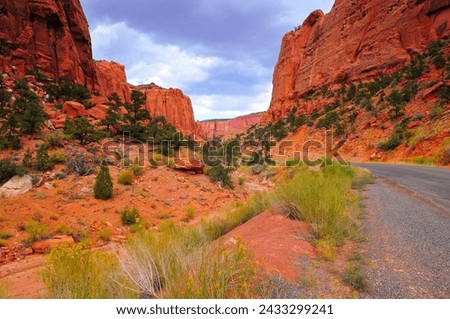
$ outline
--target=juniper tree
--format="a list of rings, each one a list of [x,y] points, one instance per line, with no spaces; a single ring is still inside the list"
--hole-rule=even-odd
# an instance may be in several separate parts
[[[105,160],[103,160],[100,166],[100,170],[96,178],[96,181],[94,187],[94,196],[96,199],[100,199],[105,200],[112,198],[113,192],[113,184],[112,179],[110,175],[109,168]]]

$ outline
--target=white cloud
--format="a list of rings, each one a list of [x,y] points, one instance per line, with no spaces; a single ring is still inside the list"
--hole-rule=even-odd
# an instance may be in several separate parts
[[[224,64],[224,62],[221,58],[214,56],[203,56],[186,51],[175,45],[163,45],[155,43],[149,35],[140,32],[130,27],[124,22],[115,23],[111,24],[107,22],[95,27],[91,34],[93,41],[95,56],[98,59],[116,60],[127,67],[127,74],[129,82],[136,85],[153,82],[166,87],[172,87],[187,88],[191,84],[205,81],[209,78],[213,70]]]
[[[190,93],[196,119],[219,118],[228,118],[255,112],[266,111],[270,103],[272,83],[258,84],[242,84],[242,89],[232,94],[194,94],[200,85],[204,87],[215,78],[220,80],[222,76],[241,76],[258,79],[267,79],[271,77],[272,70],[265,67],[258,62],[247,57],[236,58],[236,60],[226,60],[212,55],[196,53],[201,51],[201,47],[194,47],[190,49],[181,49],[178,45],[169,44],[163,45],[155,43],[150,36],[131,28],[124,22],[114,23],[104,22],[93,29],[92,34],[95,56],[98,59],[116,60],[126,66],[128,81],[135,85],[153,82],[164,87],[175,87]]]
[[[190,95],[194,106],[194,112],[198,120],[214,118],[220,119],[225,118],[231,118],[252,113],[266,111],[270,104],[272,89],[271,82],[263,85],[256,85],[252,88],[249,88],[248,94],[224,95],[220,94],[202,95]]]

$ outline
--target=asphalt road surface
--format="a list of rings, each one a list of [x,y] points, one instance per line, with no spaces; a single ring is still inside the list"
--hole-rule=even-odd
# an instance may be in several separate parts
[[[371,170],[378,178],[375,183],[368,186],[364,194],[366,198],[364,202],[367,214],[365,219],[366,233],[368,241],[364,244],[366,257],[368,261],[367,274],[369,281],[369,288],[365,298],[450,298],[450,170],[428,167],[380,164],[354,164]]]

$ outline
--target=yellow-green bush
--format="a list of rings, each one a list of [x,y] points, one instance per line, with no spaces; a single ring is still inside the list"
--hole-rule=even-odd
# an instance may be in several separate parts
[[[57,164],[60,163],[65,163],[66,161],[67,156],[65,152],[57,151],[53,151],[55,152],[50,153],[49,158],[51,163]]]
[[[134,181],[134,175],[133,170],[129,169],[126,169],[120,173],[118,177],[118,181],[120,184],[127,185],[132,185]]]
[[[126,280],[118,275],[119,265],[116,256],[103,252],[93,252],[89,250],[85,250],[80,244],[73,247],[61,246],[54,248],[49,255],[44,269],[41,274],[44,282],[50,290],[50,298],[61,299],[102,299],[117,298],[136,297],[136,293],[131,290],[123,289],[121,285],[128,284]]]
[[[47,226],[39,222],[40,221],[31,220],[25,224],[25,232],[27,233],[28,237],[28,241],[31,243],[45,238],[48,237]]]

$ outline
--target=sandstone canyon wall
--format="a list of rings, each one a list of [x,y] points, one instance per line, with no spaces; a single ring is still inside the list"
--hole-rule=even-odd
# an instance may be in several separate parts
[[[116,93],[122,101],[130,102],[131,87],[127,83],[127,79],[125,70],[124,66],[116,62],[110,61],[94,61],[95,71],[95,80],[94,82],[93,91],[101,96],[108,97],[112,94]]]
[[[272,101],[264,121],[273,121],[285,117],[294,106],[297,99],[328,84],[341,81],[352,81],[369,79],[384,72],[389,73],[409,61],[414,54],[422,52],[431,42],[450,37],[450,0],[428,0],[422,1],[400,0],[336,0],[331,12],[325,16],[320,9],[310,14],[301,27],[286,34],[283,39],[278,61],[274,72]]]
[[[146,98],[146,103],[145,108],[149,111],[151,116],[163,116],[178,129],[184,133],[193,133],[197,132],[191,100],[188,96],[184,95],[181,90],[172,88],[168,89],[162,88],[154,84],[147,85],[143,85],[132,88],[145,94]]]
[[[48,75],[52,77],[67,76],[77,82],[92,87],[95,74],[95,70],[92,58],[91,40],[87,21],[79,0],[0,0],[0,65],[2,71],[14,76],[23,76],[36,65]]]
[[[240,116],[236,118],[227,120],[214,120],[198,122],[198,124],[205,139],[210,139],[214,137],[222,136],[223,138],[228,139],[242,133],[246,133],[247,129],[256,124],[259,124],[264,113],[254,113],[248,115]]]
[[[0,71],[14,78],[24,77],[36,65],[47,77],[54,78],[66,76],[75,82],[86,86],[96,95],[93,100],[96,105],[94,119],[102,118],[106,110],[106,98],[115,92],[124,101],[130,101],[130,92],[134,87],[128,84],[124,66],[116,62],[104,61],[94,61],[92,55],[91,41],[88,24],[79,0],[0,0]],[[196,129],[191,100],[178,89],[165,89],[151,85],[136,88],[147,94],[147,102],[146,107],[153,116],[161,115],[166,117],[168,121],[185,133],[193,133]]]

